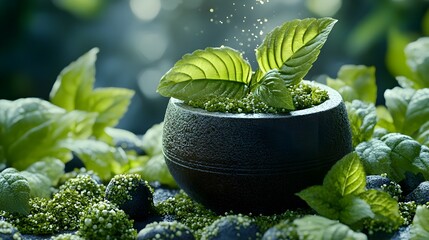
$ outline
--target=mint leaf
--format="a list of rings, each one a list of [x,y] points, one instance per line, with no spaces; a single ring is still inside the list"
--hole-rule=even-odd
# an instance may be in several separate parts
[[[375,216],[372,210],[371,211],[371,206],[364,200],[357,196],[353,195],[347,195],[339,201],[341,212],[340,210],[339,218],[340,222],[341,222],[350,226],[357,223],[361,220],[367,218],[372,218]]]
[[[25,215],[29,213],[30,208],[29,204],[30,194],[30,188],[28,182],[25,177],[20,174],[16,169],[8,168],[0,172],[0,209],[8,212],[15,213],[23,214]]]
[[[371,103],[366,103],[359,100],[354,100],[351,102],[346,102],[345,104],[347,109],[349,122],[351,127],[352,135],[353,146],[355,147],[361,142],[369,140],[372,136],[377,120],[376,110],[375,106]]]
[[[54,84],[50,94],[50,101],[54,104],[63,108],[69,111],[76,109],[80,109],[86,106],[88,98],[92,91],[95,80],[95,68],[96,54],[99,52],[98,48],[93,48],[88,52],[69,65],[61,71]]]
[[[32,198],[36,197],[45,198],[50,198],[52,192],[51,191],[51,182],[49,178],[45,175],[42,173],[37,173],[25,171],[21,171],[20,174],[22,176],[26,179],[29,185],[30,189],[30,197]]]
[[[162,151],[162,142],[163,122],[154,125],[146,131],[142,138],[142,147],[147,154],[151,156],[163,154]]]
[[[420,142],[420,143],[429,147],[429,120],[427,123],[422,125],[416,135],[416,140]]]
[[[387,173],[388,177],[397,182],[402,181],[405,177],[405,172],[422,173],[425,178],[429,180],[429,148],[421,144],[408,136],[397,133],[389,133],[379,139],[380,140],[374,139],[360,144],[356,147],[356,151],[364,164],[366,172],[369,174],[378,174]]]
[[[257,61],[262,72],[265,73],[273,69],[278,69],[282,76],[283,80],[289,83],[295,84],[302,80],[312,66],[317,57],[329,34],[337,20],[330,18],[322,18],[320,19],[309,18],[301,20],[295,20],[288,22],[268,33],[263,42],[256,50],[256,55]]]
[[[426,208],[428,207],[422,206],[417,206],[416,212],[410,229],[410,239],[413,240],[422,240],[429,239],[429,209]]]
[[[297,232],[300,238],[301,239],[305,239],[320,240],[324,239],[337,240],[366,240],[367,238],[365,234],[352,231],[347,225],[342,224],[337,221],[332,220],[319,216],[304,216],[303,218],[297,219],[292,222],[296,225]]]
[[[297,193],[297,197],[298,196],[302,199],[313,209],[319,214],[325,217],[332,219],[339,219],[341,209],[339,205],[339,197],[329,191],[323,186],[311,186]]]
[[[294,110],[294,106],[292,96],[287,86],[280,76],[279,72],[276,70],[271,70],[266,73],[264,77],[256,85],[252,90],[252,93],[258,98],[269,106],[276,108],[282,108],[290,110]]]
[[[157,90],[162,96],[178,98],[185,101],[206,98],[211,96],[235,98],[243,98],[247,93],[252,74],[250,64],[242,58],[241,54],[235,50],[227,47],[220,48],[207,48],[204,50],[197,50],[191,54],[186,55],[173,66],[162,78]]]
[[[354,151],[344,157],[335,164],[329,171],[325,177],[323,182],[323,186],[330,190],[331,194],[343,197],[350,194],[358,194],[365,191],[366,181],[366,177],[363,166],[358,156]]]
[[[364,192],[358,195],[369,204],[371,208],[371,210],[375,215],[374,220],[380,223],[385,226],[389,226],[394,229],[398,228],[403,222],[403,220],[400,214],[399,209],[398,202],[394,199],[387,193],[382,191],[379,191],[372,189]]]
[[[411,79],[414,83],[414,88],[419,89],[425,88],[429,88],[429,37],[423,37],[409,44],[405,48],[405,53],[407,60],[408,65],[414,73],[415,77]]]
[[[59,180],[62,176],[64,173],[64,168],[65,166],[63,162],[57,159],[48,157],[40,161],[34,163],[25,170],[26,171],[32,173],[42,173],[49,179],[52,186],[56,186]]]
[[[375,68],[361,65],[345,65],[340,68],[337,75],[337,79],[327,78],[327,85],[333,88],[339,92],[342,96],[345,101],[350,102],[354,100],[360,100],[369,103],[375,103],[377,95],[377,89],[375,75]]]

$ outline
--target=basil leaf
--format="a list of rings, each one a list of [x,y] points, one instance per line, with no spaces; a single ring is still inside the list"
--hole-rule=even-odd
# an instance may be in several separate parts
[[[26,178],[27,181],[30,187],[30,197],[50,198],[52,192],[51,189],[51,182],[49,178],[45,175],[42,173],[37,173],[25,171],[21,171],[20,174],[21,175]]]
[[[388,177],[394,181],[399,182],[405,178],[405,172],[422,173],[425,179],[429,179],[429,148],[426,146],[419,143],[410,137],[408,136],[397,133],[390,133],[379,139],[373,139],[367,142],[363,142],[356,147],[356,151],[364,164],[366,172],[369,174],[378,174],[387,173]]]
[[[288,83],[296,84],[307,74],[317,57],[329,34],[337,20],[330,18],[322,18],[318,19],[310,18],[300,20],[295,20],[288,22],[268,33],[263,42],[256,50],[256,56],[259,67],[264,74],[272,69],[278,69],[281,73],[284,80]]]
[[[393,122],[393,119],[389,111],[388,110],[385,106],[378,106],[376,107],[377,123],[376,127],[383,128],[387,130],[389,132],[395,132],[395,126]]]
[[[429,121],[429,88],[424,88],[426,89],[421,89],[416,91],[412,97],[408,105],[405,116],[403,129],[403,133],[412,136],[421,126]]]
[[[89,95],[87,105],[81,109],[85,111],[94,113],[98,113],[93,129],[93,136],[99,137],[105,133],[105,128],[110,127],[116,126],[121,118],[127,110],[133,96],[134,92],[130,90],[126,89],[116,88],[103,88],[99,89],[96,89]]]
[[[403,222],[403,220],[400,214],[399,209],[398,202],[394,199],[387,193],[382,191],[378,191],[374,189],[369,190],[361,193],[359,196],[368,203],[371,207],[371,211],[375,214],[374,221],[380,222],[384,225],[387,225],[394,229],[398,228]]]
[[[162,77],[157,90],[162,96],[178,98],[185,101],[206,98],[211,96],[235,98],[243,98],[247,93],[252,74],[250,64],[242,58],[241,54],[235,50],[227,47],[220,48],[207,48],[204,50],[198,50],[192,53],[186,55],[180,60]]]
[[[297,228],[297,232],[300,238],[301,239],[324,240],[322,239],[341,240],[366,240],[367,238],[365,234],[352,231],[347,225],[342,224],[337,221],[332,220],[319,216],[305,216],[302,218],[294,220],[294,224]]]
[[[113,177],[114,174],[119,174],[123,172],[123,168],[128,162],[127,156],[124,151],[120,148],[115,148],[110,146],[105,142],[94,140],[89,139],[85,140],[76,140],[67,142],[67,147],[71,150],[81,159],[85,166],[88,170],[92,170],[103,180],[108,180]]]
[[[72,158],[70,152],[65,146],[63,142],[79,132],[83,135],[84,129],[92,128],[92,123],[95,116],[78,111],[67,112],[63,109],[43,100],[34,98],[28,98],[24,99],[20,99],[3,104],[7,100],[0,100],[0,125],[2,129],[0,133],[0,145],[2,145],[4,154],[3,158],[6,159],[6,165],[16,168],[19,170],[24,170],[32,164],[47,157],[56,158],[64,162]]]
[[[420,143],[429,147],[429,120],[426,124],[422,125],[416,135],[416,140],[420,142]]]
[[[407,60],[407,64],[412,70],[415,74],[415,76],[412,80],[415,84],[415,88],[418,89],[425,88],[429,88],[429,37],[423,37],[409,44],[405,48],[405,53]]]
[[[340,198],[334,194],[333,194],[323,186],[312,186],[303,190],[296,194],[298,196],[302,199],[313,209],[319,214],[325,217],[332,219],[339,219],[341,208],[340,210],[339,202]]]
[[[406,113],[407,111],[408,105],[411,99],[415,92],[415,90],[410,89],[406,89],[395,87],[396,88],[386,90],[384,93],[386,107],[387,107],[392,117],[394,122],[395,128],[398,132],[403,132]]]
[[[426,208],[428,207],[422,206],[417,206],[416,212],[410,229],[410,239],[415,240],[422,240],[429,239],[429,209]]]
[[[57,159],[48,157],[40,161],[34,163],[25,170],[26,171],[32,173],[42,173],[47,177],[48,177],[52,186],[56,186],[57,185],[59,180],[62,176],[64,173],[64,168],[65,166],[63,162]]]
[[[375,216],[371,209],[371,206],[364,200],[357,196],[353,195],[348,195],[341,199],[340,199],[339,203],[341,207],[341,211],[338,219],[343,223],[348,225],[350,226],[357,223],[361,220],[367,218],[372,218]]]
[[[287,86],[280,76],[279,72],[276,70],[272,70],[267,72],[260,82],[259,81],[253,89],[252,88],[252,93],[262,101],[266,103],[269,106],[276,108],[282,108],[290,110],[294,110],[295,109],[292,96]]]
[[[329,171],[325,177],[323,182],[323,186],[329,189],[332,194],[343,197],[350,194],[358,194],[365,191],[366,181],[366,177],[363,166],[360,161],[359,157],[356,153],[352,152],[344,157],[335,164]]]
[[[50,101],[54,104],[63,108],[69,111],[76,109],[80,109],[87,105],[87,99],[92,91],[95,80],[95,67],[96,55],[99,51],[98,48],[94,48],[63,69],[57,78],[50,93]]]
[[[377,120],[376,110],[373,104],[366,103],[359,100],[354,100],[351,102],[346,102],[345,104],[347,109],[352,135],[352,140],[354,148],[360,143],[368,140],[372,137]]]
[[[375,103],[377,95],[377,89],[375,75],[375,67],[369,67],[361,65],[345,65],[340,68],[337,75],[337,79],[327,78],[327,85],[333,88],[339,92],[342,96],[344,100],[350,102],[354,100],[359,100],[370,103]]]
[[[0,210],[2,210],[13,213],[28,214],[30,210],[29,202],[30,196],[30,187],[28,182],[25,177],[20,174],[16,169],[12,168],[8,168],[0,172]]]

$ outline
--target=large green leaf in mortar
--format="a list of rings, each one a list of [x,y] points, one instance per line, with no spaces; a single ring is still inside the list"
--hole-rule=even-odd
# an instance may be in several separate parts
[[[282,74],[282,78],[288,83],[299,83],[311,68],[313,63],[316,59],[329,34],[337,20],[330,18],[319,18],[321,19],[307,18],[309,19],[297,20],[287,22],[281,26],[276,28],[268,34],[263,42],[258,48],[256,52],[257,61],[261,70],[265,73],[272,69],[278,69]]]
[[[220,48],[207,48],[204,50],[197,50],[191,54],[187,54],[172,67],[162,78],[157,90],[162,96],[178,98],[185,101],[206,98],[210,96],[237,98],[242,98],[248,93],[248,87],[252,74],[250,64],[242,58],[241,54],[235,50],[227,47]]]

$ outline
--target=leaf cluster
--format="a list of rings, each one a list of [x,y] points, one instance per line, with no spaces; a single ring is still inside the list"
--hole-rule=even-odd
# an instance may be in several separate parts
[[[162,77],[157,90],[163,96],[176,98],[186,101],[197,101],[202,99],[221,98],[242,99],[251,94],[270,107],[291,110],[295,109],[292,97],[288,87],[299,83],[310,70],[335,23],[336,19],[328,18],[315,19],[310,18],[306,19],[289,21],[278,27],[268,34],[261,45],[256,50],[256,57],[259,68],[253,73],[250,64],[243,58],[239,52],[229,47],[209,48],[202,50],[197,50],[191,54],[186,54]]]

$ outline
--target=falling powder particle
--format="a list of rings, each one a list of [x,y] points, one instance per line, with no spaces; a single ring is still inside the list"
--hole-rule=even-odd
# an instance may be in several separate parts
[[[212,13],[215,11],[213,10],[215,9],[211,8],[208,10]]]

